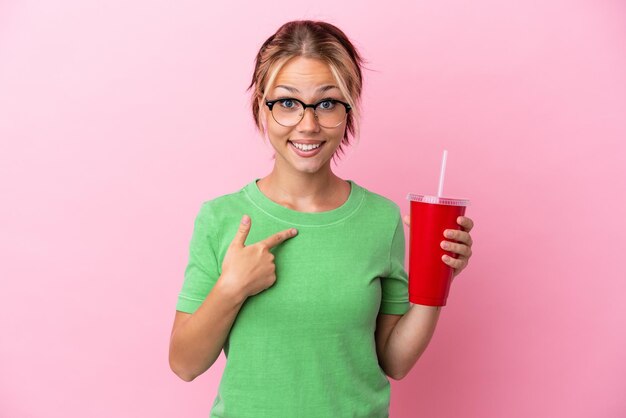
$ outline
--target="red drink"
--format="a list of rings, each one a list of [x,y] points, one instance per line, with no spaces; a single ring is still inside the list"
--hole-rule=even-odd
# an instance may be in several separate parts
[[[457,218],[465,214],[465,209],[469,204],[469,200],[452,199],[440,197],[409,194],[406,199],[411,200],[410,205],[409,269],[409,299],[410,303],[432,306],[446,306],[453,269],[442,260],[443,253],[455,258],[457,254],[449,251],[443,250],[440,245],[442,240],[458,242],[443,236],[444,229],[463,229],[457,222]]]

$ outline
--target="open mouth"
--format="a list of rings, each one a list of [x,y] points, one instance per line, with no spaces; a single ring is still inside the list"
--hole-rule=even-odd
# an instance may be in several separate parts
[[[311,157],[318,154],[323,147],[327,141],[323,141],[318,147],[312,149],[306,150],[308,149],[301,149],[296,146],[292,141],[288,141],[290,145],[290,148],[298,155],[302,157]]]

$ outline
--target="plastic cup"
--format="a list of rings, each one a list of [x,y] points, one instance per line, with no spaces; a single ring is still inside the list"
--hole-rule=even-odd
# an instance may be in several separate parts
[[[442,260],[443,253],[455,258],[457,254],[441,248],[440,243],[444,240],[454,242],[459,242],[443,236],[443,232],[447,229],[454,229],[463,230],[457,222],[457,218],[465,214],[465,209],[469,204],[469,200],[455,199],[433,196],[414,194],[408,194],[407,198],[410,202],[409,270],[409,299],[410,303],[432,306],[446,306],[447,299],[454,269]]]

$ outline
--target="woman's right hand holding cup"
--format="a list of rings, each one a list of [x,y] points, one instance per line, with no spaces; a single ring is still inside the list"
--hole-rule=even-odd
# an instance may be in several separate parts
[[[276,280],[274,258],[274,254],[270,252],[270,249],[296,235],[298,230],[291,228],[274,234],[269,237],[254,244],[246,246],[244,244],[251,227],[251,220],[248,215],[244,215],[238,230],[225,255],[222,265],[222,273],[220,277],[224,284],[246,298],[257,294],[273,285]]]

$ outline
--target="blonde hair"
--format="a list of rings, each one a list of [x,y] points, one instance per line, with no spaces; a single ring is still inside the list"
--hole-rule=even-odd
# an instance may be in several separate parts
[[[343,31],[331,24],[323,21],[301,20],[295,20],[284,24],[263,43],[255,59],[255,67],[251,82],[247,90],[253,89],[251,100],[252,114],[256,128],[265,136],[267,131],[263,123],[262,114],[259,103],[264,103],[269,89],[273,84],[281,68],[292,58],[299,57],[318,59],[328,64],[341,92],[352,108],[348,114],[344,136],[333,158],[334,159],[338,152],[344,153],[343,145],[350,145],[350,137],[359,139],[360,135],[361,95],[363,82],[361,68],[365,61]]]

